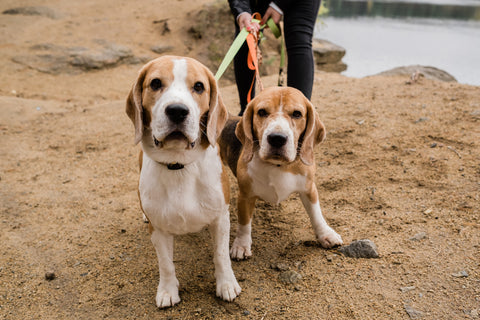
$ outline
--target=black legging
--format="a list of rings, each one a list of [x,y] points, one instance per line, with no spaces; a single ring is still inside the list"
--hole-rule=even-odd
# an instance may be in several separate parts
[[[315,24],[320,4],[320,0],[300,0],[295,2],[288,10],[284,10],[284,34],[288,60],[287,77],[287,85],[299,89],[309,99],[311,98],[314,75],[314,65],[312,47],[312,41]],[[255,71],[250,70],[247,65],[248,47],[245,42],[234,59],[234,66],[236,82],[238,90],[241,109],[240,116],[247,106],[247,97]],[[239,27],[236,22],[236,36],[239,32]],[[255,95],[255,85],[252,90],[252,99]],[[259,8],[251,8],[254,12]],[[263,15],[264,12],[257,11]]]

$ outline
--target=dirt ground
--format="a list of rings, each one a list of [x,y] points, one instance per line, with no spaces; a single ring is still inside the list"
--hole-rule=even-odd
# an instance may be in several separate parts
[[[408,77],[372,77],[357,79],[317,71],[312,100],[328,130],[327,140],[316,149],[317,184],[325,217],[348,244],[357,239],[369,239],[377,243],[379,259],[353,259],[315,245],[312,229],[299,199],[294,195],[277,207],[259,201],[253,224],[253,258],[232,264],[243,291],[233,303],[224,302],[215,297],[211,239],[207,231],[176,238],[175,261],[182,303],[166,310],[157,309],[154,301],[158,278],[157,260],[136,195],[138,146],[133,146],[133,127],[124,112],[124,101],[142,63],[121,64],[104,69],[86,71],[73,69],[48,74],[24,62],[42,55],[31,48],[37,45],[92,48],[103,41],[128,46],[139,60],[158,56],[149,49],[155,45],[167,45],[169,53],[192,56],[212,66],[200,44],[188,31],[194,14],[211,0],[142,1],[108,0],[102,1],[2,0],[0,10],[26,6],[45,6],[58,13],[53,18],[39,15],[0,15],[0,160],[0,230],[0,319],[411,319],[475,319],[480,315],[480,87],[421,79],[408,85]],[[221,92],[232,113],[238,112],[236,89],[227,81],[220,81]],[[232,176],[231,218],[233,239],[236,228],[236,184]],[[302,276],[294,285],[281,281],[286,270]],[[267,85],[275,85],[275,75],[263,78]],[[46,272],[53,272],[54,280],[46,280]]]

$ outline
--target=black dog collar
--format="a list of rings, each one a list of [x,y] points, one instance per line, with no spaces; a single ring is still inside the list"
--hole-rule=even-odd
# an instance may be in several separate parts
[[[179,170],[184,168],[185,166],[183,164],[179,163],[175,162],[177,163],[172,163],[166,164],[167,168],[170,170]]]

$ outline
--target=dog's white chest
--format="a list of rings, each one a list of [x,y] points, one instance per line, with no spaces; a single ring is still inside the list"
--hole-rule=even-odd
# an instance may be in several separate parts
[[[215,148],[209,147],[204,158],[187,165],[181,170],[169,170],[165,165],[159,164],[144,154],[139,186],[140,196],[143,209],[146,215],[155,228],[173,234],[182,234],[199,231],[213,221],[220,214],[228,213],[228,207],[225,203],[221,180],[222,167]]]
[[[253,193],[268,202],[277,204],[286,199],[291,193],[305,191],[306,189],[306,177],[304,176],[283,171],[282,169],[270,164],[266,164],[258,159],[259,158],[255,155],[252,160],[248,165],[248,173],[252,180],[252,189]]]

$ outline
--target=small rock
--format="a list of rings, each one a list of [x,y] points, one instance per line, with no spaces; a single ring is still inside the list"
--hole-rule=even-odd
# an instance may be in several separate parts
[[[53,272],[55,271],[47,271],[45,274],[45,279],[49,281],[51,281],[55,279],[56,277],[55,273]]]
[[[421,117],[415,121],[415,123],[419,123],[428,121],[430,119],[427,117]]]
[[[461,271],[457,273],[453,273],[452,276],[458,278],[465,278],[469,276],[468,272],[464,270]]]
[[[415,241],[419,241],[424,239],[428,236],[427,235],[425,232],[421,232],[416,234],[411,238],[408,240]]]
[[[290,271],[286,271],[280,274],[280,281],[286,283],[294,284],[301,280],[302,278],[302,276],[298,273],[292,270],[288,270]]]
[[[348,257],[359,258],[377,258],[379,257],[377,249],[375,243],[367,239],[362,240],[358,240],[351,243],[350,245],[341,247],[339,250],[341,253]]]
[[[430,207],[429,209],[426,209],[423,213],[427,215],[431,214],[433,211]]]
[[[152,51],[158,54],[162,54],[166,52],[171,51],[173,50],[173,46],[167,45],[159,45],[157,46],[153,46],[149,49]]]
[[[404,293],[407,292],[411,291],[417,288],[414,286],[408,286],[406,287],[402,287],[401,286],[400,291]]]
[[[251,313],[247,310],[245,310],[241,313],[245,316],[251,315],[249,314]]]
[[[409,305],[406,304],[404,307],[406,312],[412,320],[413,319],[418,319],[422,317],[423,315],[424,314],[420,311],[415,309]]]

